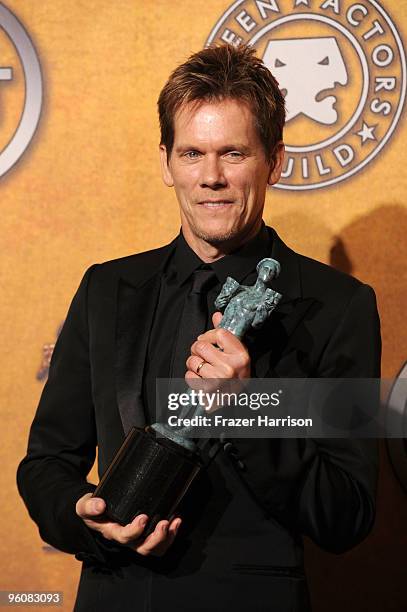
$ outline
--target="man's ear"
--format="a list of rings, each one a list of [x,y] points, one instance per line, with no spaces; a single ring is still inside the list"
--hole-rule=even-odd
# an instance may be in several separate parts
[[[160,158],[161,170],[162,178],[164,182],[168,187],[173,187],[174,183],[167,156],[167,150],[165,145],[160,144],[159,148]]]
[[[283,141],[279,141],[275,146],[274,158],[270,168],[270,171],[268,179],[268,185],[272,185],[276,183],[280,178],[283,166],[285,151],[285,149]]]

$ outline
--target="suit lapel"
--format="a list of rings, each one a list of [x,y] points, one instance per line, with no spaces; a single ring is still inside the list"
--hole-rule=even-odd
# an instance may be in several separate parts
[[[273,281],[272,288],[282,294],[282,299],[270,318],[265,324],[260,334],[249,336],[249,349],[253,357],[255,374],[258,378],[273,375],[273,367],[286,352],[290,350],[295,330],[299,327],[315,302],[314,298],[304,298],[302,293],[301,274],[298,257],[295,252],[287,247],[272,228],[268,228],[272,242],[271,257],[277,260],[281,265],[281,272],[279,277]]]
[[[143,427],[146,423],[142,394],[143,390],[143,376],[148,342],[155,311],[158,301],[162,271],[175,245],[174,240],[170,245],[151,255],[143,254],[144,259],[134,264],[134,268],[119,279],[117,299],[116,338],[116,352],[115,359],[117,400],[122,424],[126,435],[132,426]]]

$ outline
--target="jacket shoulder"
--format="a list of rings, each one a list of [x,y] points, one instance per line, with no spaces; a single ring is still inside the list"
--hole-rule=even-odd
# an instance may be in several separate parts
[[[164,246],[149,250],[101,262],[97,264],[98,268],[106,273],[111,272],[122,272],[131,269],[135,266],[150,265],[156,263],[160,263],[170,249],[172,243]]]
[[[303,296],[314,298],[323,308],[325,319],[333,322],[334,326],[338,325],[347,312],[352,308],[353,316],[356,317],[356,313],[365,313],[367,318],[370,312],[375,318],[377,314],[377,304],[375,292],[371,286],[350,275],[323,263],[302,255],[298,255],[298,260],[301,271],[302,287]]]
[[[101,286],[105,287],[113,282],[114,286],[120,279],[132,285],[137,285],[145,281],[160,270],[160,268],[164,265],[173,249],[175,241],[158,248],[98,263],[91,266],[91,284],[94,286]]]
[[[306,293],[311,292],[316,293],[329,291],[348,292],[352,293],[364,284],[360,280],[353,276],[337,269],[327,264],[297,253],[298,263],[301,271],[301,275],[303,284],[303,288]]]

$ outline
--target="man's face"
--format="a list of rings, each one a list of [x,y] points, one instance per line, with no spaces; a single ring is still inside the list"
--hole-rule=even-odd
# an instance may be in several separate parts
[[[184,106],[175,114],[174,129],[175,133],[173,150],[168,161],[165,146],[161,145],[160,150],[163,179],[168,186],[174,186],[180,206],[182,228],[185,237],[190,244],[202,240],[215,246],[230,243],[238,244],[255,235],[260,228],[267,184],[274,184],[280,177],[283,158],[283,144],[277,146],[276,163],[267,162],[264,150],[255,128],[253,116],[246,104],[228,98],[220,102],[202,103],[198,106],[190,104]]]

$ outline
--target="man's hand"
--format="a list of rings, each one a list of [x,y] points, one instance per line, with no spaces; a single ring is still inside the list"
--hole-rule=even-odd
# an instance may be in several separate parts
[[[186,379],[244,379],[250,377],[251,369],[250,357],[246,348],[239,339],[234,336],[230,331],[217,327],[221,321],[222,315],[220,312],[215,312],[212,318],[214,329],[210,330],[199,336],[197,340],[191,347],[191,354],[186,363],[188,370],[185,376]],[[205,362],[199,369],[199,374],[196,372],[201,363]]]
[[[100,498],[93,498],[91,493],[87,493],[78,500],[76,504],[76,512],[83,520],[88,527],[99,532],[108,540],[112,540],[124,545],[128,546],[141,555],[149,555],[162,556],[167,550],[172,543],[175,537],[181,523],[181,518],[175,518],[170,522],[164,519],[158,523],[154,531],[147,538],[143,539],[142,534],[148,520],[147,515],[143,514],[136,517],[132,522],[125,526],[123,526],[100,517],[103,513],[105,509],[105,502]]]

